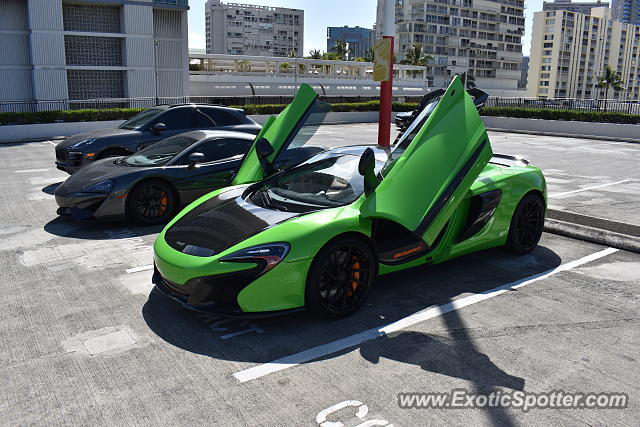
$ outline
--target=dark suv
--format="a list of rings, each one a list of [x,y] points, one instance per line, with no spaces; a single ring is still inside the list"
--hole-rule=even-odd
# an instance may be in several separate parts
[[[145,110],[122,124],[118,128],[98,130],[92,132],[74,135],[61,142],[55,147],[56,155],[56,167],[71,174],[92,161],[108,157],[129,155],[144,147],[171,136],[191,130],[205,130],[210,129],[229,130],[257,134],[262,127],[246,116],[243,110],[218,106],[189,104],[184,105],[160,106]]]

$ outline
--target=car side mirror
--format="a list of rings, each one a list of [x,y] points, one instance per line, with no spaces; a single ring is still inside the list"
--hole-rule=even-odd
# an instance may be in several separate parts
[[[203,162],[205,159],[205,155],[199,152],[195,152],[190,154],[188,158],[189,162],[188,168],[190,169],[194,168],[197,164]]]
[[[274,149],[267,139],[261,136],[256,143],[256,153],[259,159],[264,159],[274,153]]]
[[[267,176],[271,174],[273,170],[273,166],[271,162],[266,158],[274,153],[274,149],[266,138],[260,137],[256,143],[256,153],[261,166],[264,172],[264,175]]]
[[[163,123],[157,123],[152,126],[152,130],[155,134],[159,134],[167,129],[167,126]]]
[[[367,196],[376,188],[380,181],[375,173],[375,153],[371,148],[367,148],[361,156],[358,166],[358,173],[364,177],[365,196],[366,194]]]

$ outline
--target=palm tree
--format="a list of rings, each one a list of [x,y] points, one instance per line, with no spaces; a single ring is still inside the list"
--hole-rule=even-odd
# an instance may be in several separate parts
[[[314,59],[319,60],[317,59],[322,59],[322,55],[323,55],[320,50],[316,49],[314,49],[309,51],[309,59]]]
[[[412,45],[405,54],[405,58],[399,64],[407,65],[426,66],[428,62],[433,59],[431,55],[426,55],[423,50],[422,46],[416,45]]]
[[[286,73],[290,71],[292,67],[291,68],[291,64],[287,62],[283,62],[285,63],[281,63],[279,67],[281,72],[285,72]]]
[[[368,48],[365,53],[365,55],[364,57],[367,62],[374,62],[375,60],[375,52],[374,48]]]
[[[405,58],[399,63],[404,65],[425,66],[434,58],[430,55],[426,55],[423,50],[422,46],[417,45],[413,45],[405,52]],[[413,71],[414,79],[418,71]]]
[[[352,53],[351,50],[346,42],[342,40],[337,40],[335,45],[332,50],[336,55],[338,59],[343,61],[346,60],[347,56]]]
[[[465,87],[465,89],[471,89],[476,88],[476,85],[474,76],[467,71],[458,74],[460,77]]]
[[[610,65],[606,65],[601,74],[597,78],[598,82],[596,86],[601,89],[605,88],[605,100],[608,99],[608,94],[609,88],[613,88],[615,92],[623,89],[621,77],[619,72],[615,71]]]

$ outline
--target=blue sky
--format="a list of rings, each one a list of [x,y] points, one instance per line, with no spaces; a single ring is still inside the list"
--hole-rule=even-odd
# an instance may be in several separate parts
[[[244,3],[305,9],[305,43],[304,50],[306,55],[312,49],[326,50],[326,26],[341,26],[345,25],[372,28],[375,21],[375,15],[377,0],[232,0],[226,2]],[[194,48],[205,48],[204,21],[204,10],[205,0],[190,0],[189,23],[189,47]],[[523,53],[528,54],[530,46],[531,26],[534,12],[542,9],[542,0],[525,0],[526,28],[525,38],[523,40]]]

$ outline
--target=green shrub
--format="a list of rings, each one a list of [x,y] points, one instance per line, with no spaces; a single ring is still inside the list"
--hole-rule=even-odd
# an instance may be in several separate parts
[[[609,112],[545,109],[510,107],[486,107],[481,110],[480,114],[484,116],[497,116],[540,119],[613,123],[630,124],[640,124],[640,115]],[[127,108],[123,109],[93,109],[58,111],[51,111],[16,113],[0,113],[0,125],[69,122],[120,120],[126,120],[139,113],[143,108]],[[356,112],[379,111],[379,101],[369,101],[365,102],[331,104],[331,112]],[[286,106],[285,104],[266,104],[264,105],[247,105],[234,107],[243,109],[247,115],[268,115],[280,113]],[[392,111],[399,112],[412,111],[418,104],[394,102]]]
[[[553,120],[577,121],[628,124],[640,124],[640,115],[610,112],[570,110],[542,109],[511,107],[484,107],[480,113],[484,116],[496,116]]]
[[[53,111],[29,112],[14,113],[12,112],[0,112],[0,125],[19,124],[53,123],[58,122],[76,122],[95,121],[124,120],[129,119],[145,109],[139,108],[127,108],[123,109],[89,109],[75,110]]]

